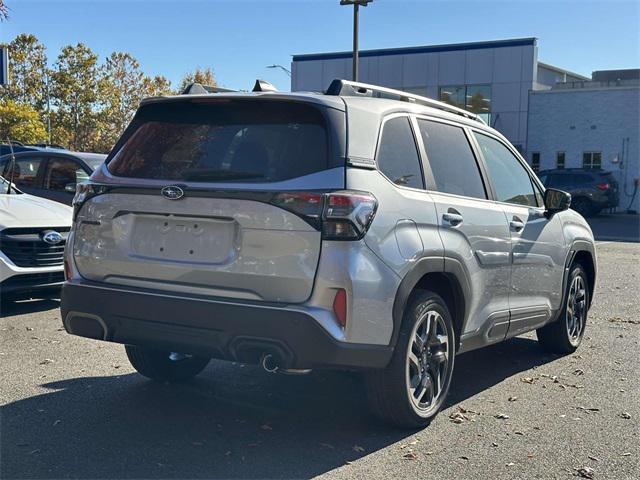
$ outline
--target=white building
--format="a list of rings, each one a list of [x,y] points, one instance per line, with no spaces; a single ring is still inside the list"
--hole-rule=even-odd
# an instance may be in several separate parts
[[[557,82],[590,80],[588,78],[538,61],[537,42],[535,38],[520,38],[508,40],[360,51],[360,81],[404,90],[442,100],[472,111],[484,117],[486,121],[499,130],[522,152],[527,151],[527,128],[529,91],[550,88]],[[292,91],[324,91],[335,78],[351,79],[352,52],[314,54],[294,55],[292,63]]]
[[[558,83],[548,90],[531,91],[529,99],[528,142],[528,160],[536,169],[569,168],[602,168],[613,172],[620,185],[620,211],[630,206],[636,182],[640,182],[640,152],[639,147],[640,125],[640,70],[593,71],[593,81],[585,81]],[[640,210],[640,191],[630,207],[636,211]]]

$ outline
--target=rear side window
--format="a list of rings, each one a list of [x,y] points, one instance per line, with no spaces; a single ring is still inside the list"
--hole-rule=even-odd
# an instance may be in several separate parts
[[[509,149],[500,142],[488,136],[473,132],[478,142],[495,188],[497,200],[502,202],[511,203],[527,206],[538,206],[537,199],[534,190],[532,181],[527,171]]]
[[[423,139],[429,164],[433,175],[437,190],[442,192],[483,199],[487,198],[486,193],[477,162],[474,156],[466,136],[462,128],[446,124],[424,120],[419,120],[420,131]]]
[[[377,159],[378,166],[382,173],[395,184],[408,187],[423,189],[424,185],[419,157],[414,137],[407,117],[396,117],[384,123]]]
[[[206,182],[244,181],[249,182],[276,182],[309,174],[330,168],[327,130],[322,113],[313,106],[288,102],[227,100],[221,101],[166,103],[150,105],[142,110],[126,133],[127,137],[108,162],[108,169],[114,175],[126,177]]]

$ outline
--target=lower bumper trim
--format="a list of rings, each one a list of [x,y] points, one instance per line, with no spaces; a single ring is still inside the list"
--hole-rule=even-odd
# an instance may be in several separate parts
[[[65,328],[71,334],[125,344],[137,345],[186,353],[202,354],[217,358],[256,364],[265,353],[276,354],[282,361],[282,368],[383,368],[389,363],[393,350],[388,346],[355,344],[337,341],[326,332],[313,317],[302,311],[269,306],[208,300],[197,298],[173,296],[150,291],[112,289],[88,283],[65,283],[62,290],[61,310]]]

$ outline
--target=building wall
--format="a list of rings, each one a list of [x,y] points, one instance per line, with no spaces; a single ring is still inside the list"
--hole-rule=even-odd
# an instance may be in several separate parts
[[[556,152],[565,151],[566,168],[582,167],[582,152],[595,151],[602,151],[602,168],[613,172],[620,183],[620,209],[626,209],[631,199],[634,178],[640,177],[640,152],[639,147],[640,125],[640,86],[627,88],[584,89],[536,91],[531,92],[529,102],[529,125],[527,158],[530,163],[534,152],[540,152],[540,169],[556,168]],[[622,158],[623,138],[629,138],[629,152]],[[640,191],[632,205],[636,210],[640,209]]]
[[[469,49],[458,46],[448,51],[444,48],[420,53],[402,53],[413,49],[386,50],[377,55],[374,51],[362,52],[360,59],[360,81],[404,90],[438,99],[440,86],[463,85],[491,85],[491,124],[500,131],[514,144],[526,149],[527,115],[528,92],[533,88],[537,71],[537,47],[534,38],[525,45],[513,46],[513,42],[487,42],[486,47],[479,48],[479,44],[469,44]],[[352,60],[350,56],[326,54],[314,56],[295,56],[292,65],[292,91],[324,91],[334,78],[351,79]]]

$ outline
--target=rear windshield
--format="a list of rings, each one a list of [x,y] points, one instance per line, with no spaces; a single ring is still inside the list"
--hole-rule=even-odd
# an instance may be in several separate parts
[[[250,182],[274,182],[302,176],[329,168],[328,139],[323,114],[313,106],[288,102],[245,100],[205,102],[184,102],[153,104],[142,109],[126,133],[126,139],[113,153],[108,165],[109,172],[117,176],[139,178],[207,182],[245,181]]]

